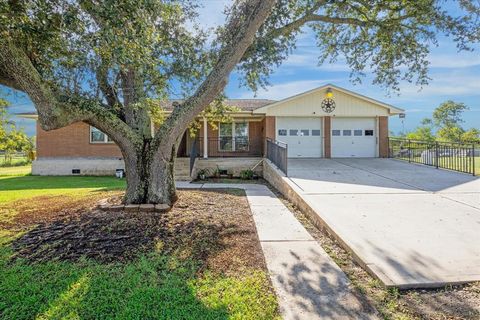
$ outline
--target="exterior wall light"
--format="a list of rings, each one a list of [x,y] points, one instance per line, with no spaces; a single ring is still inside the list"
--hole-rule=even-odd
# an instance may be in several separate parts
[[[333,98],[333,92],[331,88],[328,88],[326,91],[326,98],[331,99]]]

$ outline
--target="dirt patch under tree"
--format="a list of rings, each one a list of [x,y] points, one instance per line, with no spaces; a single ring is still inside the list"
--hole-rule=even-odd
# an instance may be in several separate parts
[[[174,254],[181,258],[193,258],[210,270],[228,273],[234,273],[245,268],[265,269],[264,259],[246,198],[243,190],[232,189],[216,190],[178,190],[179,199],[171,210],[165,213],[147,212],[105,212],[94,208],[95,200],[105,197],[105,193],[99,194],[92,198],[71,202],[60,210],[62,200],[55,197],[32,199],[32,203],[41,204],[36,206],[35,210],[17,207],[18,213],[16,217],[1,227],[27,230],[24,235],[13,242],[15,258],[22,258],[33,262],[56,259],[61,260],[75,260],[85,257],[103,262],[125,261],[155,250],[168,254]],[[109,194],[114,197],[120,196],[118,192]],[[49,204],[58,202],[58,206]]]

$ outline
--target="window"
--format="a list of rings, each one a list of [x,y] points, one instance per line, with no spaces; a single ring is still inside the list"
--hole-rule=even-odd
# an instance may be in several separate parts
[[[343,130],[343,136],[351,136],[352,135],[352,131],[350,130]]]
[[[289,135],[292,136],[298,136],[298,130],[296,129],[290,129],[289,131]]]
[[[278,135],[281,136],[287,136],[287,130],[285,129],[279,129],[278,131]]]
[[[365,136],[373,136],[374,131],[372,130],[365,130]]]
[[[219,151],[248,151],[249,146],[248,141],[249,141],[248,134],[248,122],[240,123],[219,123]]]
[[[248,125],[247,121],[242,123],[234,123],[234,129],[235,133],[234,140],[234,150],[237,151],[248,151],[248,146],[249,148],[248,141]]]
[[[113,141],[104,133],[96,128],[92,126],[90,126],[90,143],[112,143]]]
[[[338,130],[332,130],[332,136],[340,136],[340,132],[342,131]]]
[[[362,132],[364,131],[360,130],[354,130],[354,136],[362,136]]]
[[[312,129],[312,136],[320,136],[321,134],[320,130],[318,130]]]
[[[299,130],[301,131],[301,135],[304,136],[309,136],[309,130],[307,129],[301,129],[303,130]]]

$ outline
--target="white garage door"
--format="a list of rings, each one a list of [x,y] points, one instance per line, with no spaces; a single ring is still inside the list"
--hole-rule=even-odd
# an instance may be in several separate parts
[[[321,118],[282,117],[277,117],[276,124],[276,138],[277,140],[288,144],[288,157],[292,158],[309,157],[322,157],[322,141]]]
[[[376,157],[376,123],[375,118],[333,118],[331,136],[332,157],[337,158],[362,157]]]

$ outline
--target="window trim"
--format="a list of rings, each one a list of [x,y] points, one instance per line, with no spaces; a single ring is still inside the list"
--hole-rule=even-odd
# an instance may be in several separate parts
[[[218,129],[218,151],[221,152],[249,152],[250,150],[249,135],[249,121],[240,122],[240,121],[235,122],[235,121],[230,122],[232,123],[223,122],[225,123],[219,122]],[[235,141],[236,135],[236,125],[237,123],[246,124],[246,128],[247,134],[246,136],[247,140],[247,148],[244,150],[236,150],[236,145]],[[230,137],[232,140],[232,150],[226,150],[221,148],[221,138],[224,137],[228,137],[226,136],[221,136],[220,134],[222,125],[231,125],[232,130],[232,134]]]
[[[114,141],[110,139],[109,139],[108,135],[103,132],[97,128],[94,128],[96,127],[90,125],[89,128],[89,143],[92,144],[114,144]],[[104,136],[104,140],[102,141],[93,141],[92,138],[92,133],[93,129],[95,129],[102,133]]]

